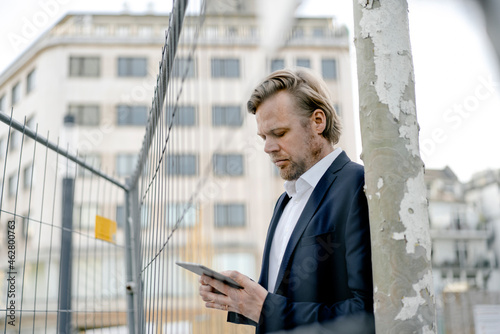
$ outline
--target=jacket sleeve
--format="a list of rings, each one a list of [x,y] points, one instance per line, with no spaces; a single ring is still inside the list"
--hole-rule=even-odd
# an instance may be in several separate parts
[[[350,298],[342,301],[330,304],[307,302],[295,302],[284,296],[272,293],[268,294],[265,300],[258,325],[258,333],[266,333],[313,323],[345,319],[350,316],[356,316],[373,313],[373,292],[370,237],[367,203],[363,188],[364,182],[358,186],[353,197],[345,230],[345,238],[348,287],[350,291]]]

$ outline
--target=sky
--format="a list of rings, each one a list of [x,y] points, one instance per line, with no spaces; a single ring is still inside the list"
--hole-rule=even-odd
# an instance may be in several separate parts
[[[474,173],[487,169],[500,169],[500,155],[496,146],[500,141],[500,132],[497,128],[500,123],[500,89],[499,68],[485,32],[482,14],[473,0],[408,0],[409,6],[410,32],[415,72],[417,112],[420,128],[420,149],[426,168],[443,168],[448,165],[457,175],[461,181],[467,181]],[[165,13],[170,11],[172,1],[164,0],[145,1],[133,0],[21,0],[13,1],[1,0],[0,5],[0,73],[45,31],[51,27],[69,11],[116,12],[123,11],[125,3],[131,12],[144,13],[152,6],[156,12]],[[353,30],[352,1],[340,0],[303,0],[296,12],[302,16],[334,16]],[[352,56],[352,69],[356,68],[354,50]],[[357,94],[354,86],[355,103],[357,107]]]

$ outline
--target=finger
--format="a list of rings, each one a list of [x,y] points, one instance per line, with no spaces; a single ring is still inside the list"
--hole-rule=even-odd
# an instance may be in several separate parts
[[[208,302],[204,305],[208,308],[210,308],[225,311],[235,311],[228,305],[215,303],[209,302]]]
[[[199,287],[199,291],[202,292],[202,291],[207,292],[215,292],[212,286],[208,285],[200,285]]]
[[[216,290],[220,292],[225,295],[228,295],[229,289],[233,289],[231,287],[216,279],[214,279],[204,275],[203,278],[202,276],[204,282],[212,287]]]
[[[211,305],[211,308],[216,308],[220,309],[220,305],[228,305],[232,302],[231,301],[227,296],[219,294],[213,293],[205,293],[202,295],[201,293],[202,300],[206,302],[207,304]]]
[[[244,287],[250,283],[248,282],[254,282],[248,276],[244,275],[237,271],[231,270],[229,271],[225,271],[221,272],[222,275],[227,276],[234,280],[235,281],[240,285]]]

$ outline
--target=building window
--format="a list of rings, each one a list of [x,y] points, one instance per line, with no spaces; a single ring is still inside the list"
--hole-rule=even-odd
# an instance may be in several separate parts
[[[119,57],[118,60],[118,76],[123,77],[143,77],[147,75],[147,58],[131,58]]]
[[[240,78],[240,63],[239,59],[229,58],[213,58],[211,61],[211,74],[212,78]]]
[[[36,117],[35,115],[31,115],[26,121],[26,127],[27,127],[34,131],[36,130]]]
[[[239,154],[213,154],[213,166],[214,174],[218,176],[228,175],[229,176],[238,176],[243,175],[244,171],[243,160],[243,155]]]
[[[9,146],[9,150],[14,150],[20,148],[21,144],[21,132],[20,134],[17,130],[11,129],[10,139]]]
[[[196,72],[195,61],[194,59],[180,57],[175,60],[172,71],[172,74],[174,78],[181,78],[185,76],[187,78],[192,78],[196,77]]]
[[[342,115],[340,106],[338,104],[334,104],[333,106],[337,115],[337,116],[341,117]]]
[[[214,210],[214,221],[216,227],[244,227],[246,223],[246,212],[244,204],[216,204]]]
[[[314,28],[313,29],[313,36],[316,37],[324,37],[325,33],[325,32],[324,28],[320,27],[316,27]]]
[[[331,79],[336,80],[337,78],[337,66],[336,59],[322,59],[322,75],[324,79]]]
[[[29,165],[23,169],[23,187],[24,189],[28,189],[31,187],[32,183],[32,166],[31,164]]]
[[[273,72],[277,70],[280,70],[285,68],[285,60],[283,59],[272,59],[271,62],[271,72]]]
[[[182,227],[192,227],[196,225],[197,221],[197,211],[195,205],[187,203],[169,203],[166,208],[167,212],[166,218],[167,220],[167,226],[170,228],[174,228],[175,226]]]
[[[293,38],[303,38],[304,36],[304,31],[303,27],[294,27],[292,30],[292,34]]]
[[[99,77],[100,73],[100,57],[70,57],[70,77]]]
[[[165,166],[167,175],[184,176],[192,176],[197,175],[198,169],[197,156],[193,154],[171,154],[167,156],[167,162]]]
[[[5,138],[0,138],[0,158],[4,158],[6,154],[6,142]]]
[[[241,110],[240,106],[212,106],[212,126],[231,126],[233,127],[240,126],[243,124],[243,115],[241,114]]]
[[[232,251],[234,252],[229,252],[214,254],[213,259],[212,265],[216,268],[220,268],[222,270],[236,270],[250,277],[256,277],[257,273],[256,272],[256,268],[255,255],[251,253],[246,253],[236,252]]]
[[[12,175],[8,178],[8,193],[9,197],[14,197],[17,191],[17,186],[18,180],[17,173]]]
[[[296,61],[296,66],[300,67],[311,68],[310,61],[310,59],[304,58],[298,58]]]
[[[85,228],[93,228],[95,225],[95,219],[98,214],[102,212],[102,208],[96,203],[82,203],[74,205],[73,214],[73,226],[78,229]]]
[[[94,30],[96,35],[99,36],[105,36],[109,34],[109,26],[105,25],[95,25]]]
[[[14,105],[20,100],[21,94],[20,86],[20,82],[18,82],[12,87],[11,96],[11,104]]]
[[[34,68],[27,76],[26,85],[26,93],[29,94],[35,87],[35,80],[36,76],[35,75],[36,73]]]
[[[100,121],[100,109],[98,105],[69,105],[68,113],[74,117],[74,120],[77,125],[88,126],[95,126],[99,125]]]
[[[116,30],[117,35],[121,37],[126,37],[130,35],[130,28],[129,26],[121,25],[123,26],[118,26]]]
[[[1,96],[0,99],[0,111],[6,112],[5,99],[5,94]]]
[[[99,154],[95,153],[88,153],[90,154],[81,155],[80,158],[81,159],[88,165],[96,169],[100,168],[101,164],[101,157]],[[78,172],[78,176],[83,177],[88,177],[92,176],[92,174],[88,169],[78,166],[77,168]]]
[[[174,121],[174,126],[183,126],[188,127],[195,126],[197,121],[197,115],[195,106],[174,106],[167,106],[167,126],[169,127],[172,122],[172,116],[174,115],[175,120]]]
[[[146,125],[148,116],[148,111],[146,106],[136,106],[122,105],[118,105],[116,109],[117,111],[117,124],[121,126],[131,125],[138,126],[142,126]]]
[[[126,215],[125,206],[121,205],[117,205],[116,207],[116,211],[115,222],[116,222],[118,227],[123,227],[125,223],[126,217]]]
[[[28,214],[26,213],[22,215],[21,228],[21,236],[22,236],[24,240],[28,241],[29,239],[29,221]]]
[[[116,172],[118,176],[122,176],[122,177],[131,175],[134,171],[136,167],[138,157],[137,154],[118,154],[116,158]]]
[[[139,26],[138,29],[138,35],[141,37],[149,37],[152,35],[152,31],[153,31],[151,26],[149,25],[145,25],[143,26]]]

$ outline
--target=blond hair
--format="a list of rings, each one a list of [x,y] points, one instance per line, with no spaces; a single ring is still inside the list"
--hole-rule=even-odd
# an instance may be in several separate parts
[[[255,114],[259,106],[266,100],[281,91],[286,91],[295,99],[299,116],[309,118],[315,110],[320,109],[325,113],[326,119],[326,126],[322,135],[334,145],[338,143],[341,133],[341,123],[333,106],[324,81],[309,70],[301,68],[279,70],[272,73],[261,82],[254,90],[247,104],[247,108],[249,113]]]

